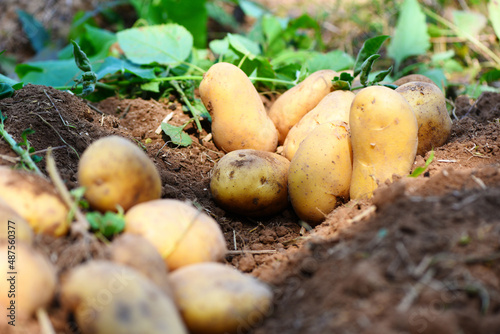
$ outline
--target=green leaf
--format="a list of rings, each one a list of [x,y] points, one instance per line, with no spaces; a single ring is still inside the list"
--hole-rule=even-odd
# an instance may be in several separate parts
[[[92,230],[97,231],[109,238],[118,233],[122,232],[125,226],[125,219],[122,212],[117,213],[109,211],[103,214],[99,212],[89,212],[86,214],[86,218]]]
[[[113,74],[118,72],[122,74],[127,73],[131,73],[141,78],[146,79],[152,79],[156,78],[153,68],[143,68],[138,65],[134,64],[129,61],[125,59],[120,59],[113,57],[107,57],[96,72],[97,78],[99,80],[109,74]]]
[[[15,91],[12,87],[12,86],[6,83],[2,82],[0,82],[0,99],[11,97],[14,93]]]
[[[229,47],[235,51],[240,53],[247,57],[252,61],[256,56],[261,54],[260,46],[253,41],[241,35],[233,34],[228,34],[226,38],[227,38],[229,43]]]
[[[500,2],[497,0],[489,0],[488,4],[488,8],[489,18],[494,30],[496,35],[499,40],[500,38]]]
[[[494,69],[489,71],[488,71],[481,75],[480,81],[482,82],[486,82],[490,83],[495,81],[499,81],[500,79],[500,69]]]
[[[381,71],[375,76],[373,80],[370,81],[371,86],[372,85],[383,81],[387,76],[388,75],[392,72],[392,66],[387,69],[388,70]]]
[[[215,4],[215,3],[211,1],[206,3],[206,7],[207,11],[209,17],[214,20],[218,23],[223,26],[229,27],[233,30],[237,30],[239,28],[239,24],[234,17],[234,16],[227,12],[220,6]]]
[[[368,77],[372,69],[373,63],[381,56],[378,54],[373,54],[365,60],[361,67],[360,82],[363,86],[367,86]]]
[[[157,63],[163,65],[177,66],[188,58],[191,52],[193,45],[193,37],[184,27],[176,24],[166,24],[139,28],[133,28],[124,30],[117,33],[118,41],[127,58],[134,63],[139,64],[148,64]]]
[[[424,166],[422,167],[416,167],[414,171],[408,176],[412,177],[417,177],[423,173],[424,173],[433,160],[434,158],[434,151],[431,151],[429,157],[426,161]]]
[[[164,133],[168,136],[175,145],[184,146],[188,146],[192,144],[192,141],[190,137],[183,130],[185,126],[175,126],[168,123],[161,123],[161,128]]]
[[[78,76],[80,72],[73,59],[69,60],[56,60],[32,62],[16,66],[16,72],[23,82],[28,83],[51,86],[62,86],[71,85]]]
[[[205,48],[207,43],[207,28],[208,14],[205,5],[206,0],[191,0],[187,1],[183,0],[164,0],[162,1],[167,10],[167,15],[169,20],[175,23],[177,23],[185,27],[191,34],[194,38],[194,46],[198,48]]]
[[[379,50],[382,45],[390,36],[384,35],[380,35],[382,36],[377,36],[369,39],[365,41],[357,56],[354,67],[354,77],[358,76],[361,71],[361,68],[364,62],[371,56],[378,53]]]
[[[33,17],[33,16],[22,10],[18,9],[16,11],[21,22],[23,29],[25,33],[29,39],[32,47],[38,53],[46,47],[49,42],[50,37],[48,33],[40,22]]]
[[[338,50],[334,50],[325,54],[319,53],[313,56],[306,61],[306,67],[311,73],[319,70],[326,69],[330,69],[336,71],[341,71],[346,70],[352,67],[354,63],[354,59],[349,55],[342,51]]]
[[[426,18],[422,11],[420,6],[417,0],[405,0],[401,7],[394,34],[388,47],[388,56],[395,60],[395,67],[398,71],[401,62],[410,56],[425,54],[430,46],[429,36],[427,32]]]
[[[452,13],[453,21],[454,25],[460,28],[457,34],[460,37],[466,37],[466,33],[472,36],[477,36],[486,26],[487,20],[485,16],[479,13],[468,11],[454,10]]]
[[[4,83],[10,85],[8,86],[12,86],[18,83],[18,82],[0,73],[0,83]]]
[[[160,92],[160,82],[156,81],[152,81],[142,84],[141,85],[141,89],[147,91],[158,93]]]

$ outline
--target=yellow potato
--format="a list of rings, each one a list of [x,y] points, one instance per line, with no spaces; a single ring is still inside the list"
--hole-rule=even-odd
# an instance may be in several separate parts
[[[217,261],[223,260],[227,251],[225,239],[218,223],[208,215],[191,205],[181,201],[172,199],[161,199],[139,204],[130,209],[125,216],[126,223],[124,232],[141,235],[151,242],[159,252],[170,270],[174,270],[186,265],[200,262]]]
[[[30,224],[35,233],[41,233],[58,237],[66,234],[69,230],[68,213],[68,209],[51,183],[45,179],[33,173],[10,169],[10,168],[1,166],[0,169],[0,198],[2,199],[23,218]]]
[[[168,269],[163,259],[157,249],[152,243],[142,236],[128,233],[124,233],[114,238],[110,245],[110,259],[114,262],[131,267],[148,278],[160,288],[169,296],[172,297],[172,293],[168,278]]]
[[[211,127],[214,143],[220,149],[226,152],[242,149],[252,149],[273,152],[277,149],[278,134],[276,128],[266,112],[263,102],[253,84],[242,70],[232,64],[223,62],[214,64],[204,75],[199,88],[201,99],[205,106],[212,116],[212,123]]]
[[[351,139],[353,152],[353,170],[350,188],[350,199],[357,199],[365,197],[371,197],[378,185],[391,180],[393,175],[407,175],[410,171],[415,159],[418,142],[417,134],[418,126],[415,115],[411,107],[402,95],[391,89],[383,86],[370,86],[359,91],[352,103],[350,114]]]
[[[442,91],[436,85],[425,82],[409,82],[398,87],[395,91],[399,93],[408,101],[414,112],[418,123],[418,143],[417,154],[422,155],[434,148],[441,146],[449,139],[451,132],[452,122],[446,107],[446,99]]]
[[[224,334],[245,332],[255,324],[263,320],[269,313],[273,295],[270,287],[250,275],[241,273],[232,267],[216,263],[203,263],[184,267],[170,274],[170,280],[172,285],[176,303],[191,334],[201,333],[206,334]]]
[[[81,186],[86,187],[85,197],[92,208],[101,211],[117,211],[117,206],[121,206],[125,211],[136,204],[160,198],[161,194],[161,181],[159,173],[154,164],[145,153],[134,143],[127,139],[117,136],[108,136],[93,142],[84,152],[80,160],[78,168],[78,179]]]
[[[278,143],[283,144],[288,133],[293,126],[300,121],[301,118],[311,110],[327,95],[332,91],[332,79],[340,74],[332,70],[321,70],[313,73],[296,86],[286,91],[274,102],[269,111],[269,116],[275,124],[279,134]]]
[[[252,217],[259,217],[272,215],[280,212],[285,209],[288,204],[287,177],[289,161],[285,158],[275,153],[252,150],[238,150],[229,153],[222,157],[213,169],[210,184],[210,189],[215,202],[224,209],[231,212]]]
[[[32,244],[34,236],[33,230],[27,221],[23,218],[3,200],[0,197],[0,240],[14,239],[17,241],[22,241],[27,244]]]
[[[302,141],[290,164],[288,179],[288,186],[290,199],[295,212],[303,220],[312,225],[322,222],[327,214],[331,212],[342,200],[348,199],[352,170],[352,153],[350,136],[347,123],[343,122],[336,123],[325,123],[318,126]]]
[[[33,316],[37,309],[47,307],[53,299],[55,295],[57,279],[55,269],[51,262],[42,254],[34,250],[31,246],[20,241],[13,242],[11,238],[9,241],[4,240],[0,240],[0,268],[2,275],[0,282],[0,306],[3,310],[7,310],[7,317],[8,321],[22,319],[23,320]]]
[[[342,121],[348,123],[350,107],[355,94],[350,91],[345,91],[341,90],[330,93],[326,96],[296,124],[291,128],[284,142],[283,149],[283,155],[291,161],[300,144],[314,128],[323,123]]]
[[[93,260],[73,268],[63,276],[60,297],[61,305],[73,313],[81,333],[86,334],[108,334],[112,333],[129,334],[143,333],[152,334],[186,334],[187,330],[172,299],[167,296],[152,282],[130,267],[103,260]]]

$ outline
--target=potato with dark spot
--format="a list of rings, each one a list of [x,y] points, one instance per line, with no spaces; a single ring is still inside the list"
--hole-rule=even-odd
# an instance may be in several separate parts
[[[425,82],[430,83],[436,86],[437,87],[436,83],[433,80],[426,76],[421,74],[410,74],[400,78],[393,82],[394,85],[400,86],[410,82],[417,82],[415,81],[421,82]]]
[[[289,164],[288,159],[275,153],[252,150],[238,150],[229,153],[222,157],[213,169],[210,184],[210,189],[216,203],[227,211],[252,217],[261,217],[276,214],[285,209],[288,204],[287,177]]]
[[[0,198],[2,199],[24,219],[30,224],[35,233],[40,233],[58,237],[66,234],[69,229],[68,214],[69,210],[57,192],[54,186],[46,179],[34,173],[16,170],[1,165],[0,170]]]
[[[342,122],[325,123],[318,126],[302,141],[290,164],[288,179],[288,186],[291,203],[297,215],[303,220],[312,225],[316,225],[322,222],[325,218],[339,203],[349,198],[349,191],[352,172],[352,152],[350,135],[347,123]]]
[[[78,179],[81,186],[86,187],[85,196],[91,207],[100,211],[116,211],[119,205],[126,211],[133,206],[139,203],[160,198],[161,194],[161,180],[157,169],[146,153],[139,148],[136,144],[127,139],[117,136],[108,136],[93,142],[84,152],[80,160],[78,168]]]
[[[101,260],[93,260],[73,268],[62,276],[62,282],[60,300],[63,307],[73,313],[81,333],[86,334],[108,334],[112,333],[129,334],[186,334],[187,331],[173,300],[163,293],[156,285],[132,268],[109,261]]]
[[[418,124],[418,142],[417,155],[423,155],[429,151],[446,143],[451,134],[452,122],[446,106],[446,99],[444,94],[436,85],[425,82],[410,82],[398,87],[395,91],[402,95],[408,102],[414,111]]]

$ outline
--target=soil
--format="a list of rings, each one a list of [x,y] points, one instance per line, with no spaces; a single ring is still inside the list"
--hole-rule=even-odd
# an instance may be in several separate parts
[[[475,101],[463,96],[455,101],[452,135],[447,144],[435,150],[435,157],[426,172],[417,178],[399,178],[380,187],[372,200],[350,201],[338,207],[326,217],[324,222],[309,231],[303,229],[290,206],[281,214],[269,218],[255,220],[225,212],[213,202],[209,189],[210,172],[222,154],[209,139],[210,123],[202,122],[204,130],[199,134],[194,127],[186,128],[194,143],[189,147],[175,147],[155,131],[166,116],[172,112],[171,124],[181,125],[188,119],[175,95],[159,101],[154,100],[109,98],[93,105],[69,93],[44,86],[28,85],[9,98],[0,100],[0,110],[8,117],[4,127],[19,142],[23,131],[28,128],[35,131],[27,138],[36,151],[52,147],[57,167],[68,188],[78,187],[76,175],[79,157],[88,145],[99,138],[114,134],[134,140],[143,147],[160,172],[163,186],[162,197],[189,201],[198,204],[220,224],[231,252],[226,258],[227,263],[268,283],[274,288],[275,296],[272,312],[249,332],[257,334],[266,333],[500,333],[500,94],[485,93]],[[35,247],[48,254],[61,272],[91,258],[106,257],[106,246],[100,243],[85,244],[70,236],[56,240],[38,236]],[[75,333],[68,325],[69,315],[55,302],[48,311],[57,333]],[[0,164],[12,166],[17,163],[15,154],[5,142],[0,141]],[[35,319],[25,323],[26,333],[40,333]],[[429,154],[417,157],[415,167],[424,165]],[[45,174],[44,160],[37,164]]]

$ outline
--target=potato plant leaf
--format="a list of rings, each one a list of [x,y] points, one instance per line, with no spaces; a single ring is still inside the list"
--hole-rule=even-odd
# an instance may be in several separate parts
[[[354,77],[350,74],[346,72],[342,72],[339,76],[334,77],[332,81],[332,90],[351,90],[351,86],[354,79]]]
[[[414,171],[408,176],[413,177],[417,177],[423,173],[424,173],[433,160],[434,158],[434,150],[430,152],[429,157],[426,161],[424,166],[422,167],[416,167]]]
[[[394,34],[388,47],[388,56],[395,60],[395,67],[398,71],[401,62],[410,56],[425,54],[430,46],[429,36],[427,31],[426,18],[417,0],[405,0],[401,7]]]
[[[183,131],[185,127],[188,124],[186,124],[182,126],[175,126],[168,123],[161,123],[161,128],[164,133],[169,137],[173,144],[186,147],[192,144],[192,141],[190,137]]]
[[[373,65],[373,63],[381,56],[378,54],[374,54],[370,56],[364,61],[364,62],[361,67],[360,82],[363,86],[367,86],[368,82],[368,77],[372,69]]]
[[[163,65],[177,66],[188,58],[191,53],[193,45],[193,37],[186,28],[177,24],[165,24],[146,27],[125,29],[116,34],[119,44],[125,55],[131,62],[138,64],[148,64],[157,63]]]
[[[187,1],[177,0],[162,0],[167,12],[168,19],[172,22],[182,25],[190,32],[193,37],[194,46],[198,48],[205,48],[207,43],[207,29],[208,13],[206,7],[206,0],[191,0]]]
[[[103,214],[99,212],[88,212],[86,215],[87,220],[93,231],[100,233],[108,238],[123,231],[125,224],[125,219],[122,211],[117,213],[109,211]]]
[[[488,5],[488,10],[489,18],[494,30],[496,35],[499,40],[500,38],[500,1],[496,0],[489,0]]]
[[[118,72],[122,74],[129,73],[133,74],[141,78],[146,79],[152,79],[156,78],[153,68],[144,68],[138,65],[134,64],[129,61],[125,59],[120,59],[113,57],[107,57],[99,68],[96,73],[98,80],[109,74],[113,74]]]
[[[20,21],[22,25],[24,31],[30,41],[32,47],[37,53],[43,50],[47,45],[49,43],[50,37],[47,31],[39,21],[35,19],[31,14],[19,9],[16,11]]]
[[[362,67],[365,61],[371,56],[378,53],[379,50],[382,45],[390,36],[384,35],[380,35],[382,36],[377,36],[369,39],[365,41],[362,47],[358,53],[354,66],[354,78],[361,73]]]

